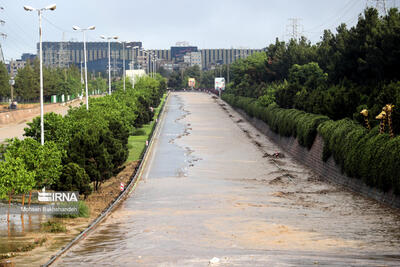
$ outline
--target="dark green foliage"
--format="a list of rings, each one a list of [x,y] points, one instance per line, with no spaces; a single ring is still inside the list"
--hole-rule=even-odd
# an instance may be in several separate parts
[[[231,82],[227,87],[227,92],[238,96],[258,98],[265,107],[275,101],[280,107],[289,109],[294,108],[310,113],[325,115],[334,120],[354,117],[361,122],[357,114],[358,107],[363,106],[371,112],[370,123],[373,127],[378,123],[374,118],[379,114],[383,106],[387,104],[394,104],[393,123],[395,134],[400,133],[400,114],[397,110],[400,106],[400,75],[396,70],[400,68],[400,48],[394,44],[400,40],[400,12],[396,9],[391,9],[387,15],[380,17],[377,10],[368,7],[359,17],[358,22],[354,27],[348,29],[344,23],[338,26],[336,35],[326,29],[320,42],[313,45],[304,38],[282,42],[278,40],[273,44],[266,47],[265,52],[256,53],[244,59],[235,61],[231,66]],[[274,91],[270,86],[274,84]]]
[[[4,98],[5,97],[9,97],[11,96],[11,92],[9,82],[9,75],[6,66],[3,62],[0,62],[0,99]]]
[[[54,217],[59,218],[79,218],[77,217],[89,218],[90,214],[90,210],[88,206],[87,206],[85,202],[80,200],[74,205],[76,205],[78,209],[78,213],[76,214],[58,214],[54,215]],[[61,203],[60,206],[66,205],[65,206],[69,207],[71,206],[71,202],[65,204]]]
[[[223,94],[222,98],[233,106],[244,110],[249,115],[262,120],[270,126],[272,130],[284,136],[290,136],[297,137],[299,144],[308,148],[311,148],[317,133],[317,127],[323,122],[328,120],[329,118],[325,116],[306,113],[305,112],[293,109],[284,109],[275,104],[271,104],[266,108],[259,104],[255,99],[244,97],[236,97],[231,94]]]
[[[58,233],[67,232],[67,230],[65,226],[60,222],[52,221],[48,221],[46,222],[41,224],[41,230],[45,232]]]
[[[90,177],[86,174],[85,170],[75,163],[69,163],[64,165],[57,185],[56,186],[56,190],[65,191],[77,191],[81,194],[85,194],[85,197],[90,194],[92,190],[90,186]]]
[[[379,134],[379,130],[377,126],[369,132],[363,127],[355,122],[348,119],[338,121],[326,121],[319,126],[318,131],[324,139],[325,146],[323,156],[325,161],[332,155],[337,163],[341,166],[343,171],[349,176],[361,179],[368,185],[386,191],[393,190],[395,194],[400,194],[400,183],[399,178],[400,168],[398,163],[400,159],[400,137],[390,139],[388,134]]]

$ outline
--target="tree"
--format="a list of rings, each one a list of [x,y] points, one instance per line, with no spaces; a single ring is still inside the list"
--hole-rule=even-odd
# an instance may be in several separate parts
[[[54,113],[55,112],[52,112],[44,114],[44,132],[45,142],[52,141],[60,145],[60,148],[65,148],[67,144],[71,134],[71,128],[70,121],[64,119],[62,115]],[[40,116],[33,118],[32,122],[27,123],[28,127],[24,128],[24,136],[31,137],[39,142],[41,134],[40,125]]]
[[[34,70],[29,62],[28,61],[24,68],[20,69],[17,74],[15,80],[15,85],[14,87],[16,96],[28,100],[33,100],[38,98],[39,96],[39,76],[36,76]]]
[[[90,194],[92,190],[90,186],[90,178],[86,173],[84,169],[75,163],[67,163],[63,168],[59,181],[56,186],[56,190],[69,191],[79,191],[80,194],[84,194],[86,198],[86,196]]]
[[[10,97],[11,95],[10,87],[9,82],[10,77],[9,77],[7,69],[4,63],[2,62],[0,62],[0,99],[6,97]]]
[[[0,198],[6,198],[9,200],[9,204],[11,203],[12,195],[15,194],[25,194],[31,190],[35,185],[35,171],[29,171],[24,162],[24,160],[18,157],[14,157],[7,151],[4,156],[4,161],[0,161]]]
[[[6,150],[6,154],[10,158],[17,158],[22,159],[26,169],[31,172],[34,172],[34,178],[36,187],[39,188],[47,187],[49,188],[57,182],[61,173],[62,164],[61,163],[64,151],[60,150],[56,143],[49,141],[42,146],[39,142],[31,138],[27,138],[22,141],[16,138],[11,140]]]

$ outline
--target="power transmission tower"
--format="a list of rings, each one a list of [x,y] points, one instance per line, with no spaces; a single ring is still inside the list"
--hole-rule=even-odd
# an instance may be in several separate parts
[[[373,6],[373,4],[375,4],[375,8],[381,13],[379,14],[387,15],[387,5],[386,0],[367,0],[367,6]]]
[[[298,40],[301,36],[303,31],[303,27],[300,23],[301,19],[299,18],[290,18],[289,20],[290,24],[288,25],[287,26],[287,34],[290,38],[291,39]]]

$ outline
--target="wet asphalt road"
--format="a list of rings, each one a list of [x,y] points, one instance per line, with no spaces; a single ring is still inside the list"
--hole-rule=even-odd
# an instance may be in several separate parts
[[[54,264],[62,266],[207,266],[213,257],[217,257],[221,266],[400,266],[400,219],[399,212],[321,180],[309,170],[286,155],[284,159],[274,160],[264,156],[280,149],[246,122],[234,111],[209,95],[200,93],[172,93],[169,98],[152,151],[140,182],[129,198],[92,233]]]

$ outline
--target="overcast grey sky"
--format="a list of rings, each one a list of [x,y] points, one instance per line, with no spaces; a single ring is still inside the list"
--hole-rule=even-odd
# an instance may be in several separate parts
[[[83,27],[95,25],[97,29],[88,34],[88,41],[101,41],[98,35],[118,35],[122,40],[131,41],[142,41],[145,48],[167,49],[179,41],[186,41],[201,48],[237,48],[241,47],[252,48],[262,48],[274,41],[276,37],[288,39],[287,28],[290,18],[299,18],[303,34],[314,43],[318,41],[324,29],[335,29],[342,21],[352,26],[356,23],[358,15],[365,9],[367,0],[211,0],[192,1],[188,0],[66,0],[6,0],[0,4],[5,9],[0,12],[0,18],[6,21],[0,30],[8,35],[6,39],[0,40],[6,60],[18,58],[25,52],[36,53],[36,44],[39,40],[38,33],[38,17],[36,12],[28,12],[23,9],[23,5],[30,5],[34,7],[43,7],[53,3],[57,3],[57,9],[53,11],[46,11],[44,15],[43,28],[43,41],[62,41],[64,36],[66,41],[82,41],[82,35],[72,31],[71,26],[76,25]],[[396,5],[396,0],[388,0],[388,6]]]

